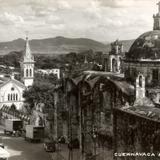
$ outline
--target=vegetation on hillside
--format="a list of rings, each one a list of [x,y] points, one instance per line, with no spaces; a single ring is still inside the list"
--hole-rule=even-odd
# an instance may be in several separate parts
[[[51,54],[49,55],[58,54],[66,54],[70,52],[79,52],[84,51],[89,49],[93,49],[95,51],[105,51],[106,49],[106,45],[102,43],[91,39],[83,38],[72,38],[60,37],[60,36],[58,37],[42,39],[33,39],[29,41],[31,47],[32,53],[39,54]],[[17,39],[12,41],[6,42],[0,42],[0,53],[4,55],[12,51],[19,51],[24,49],[25,44],[25,40],[23,39]]]

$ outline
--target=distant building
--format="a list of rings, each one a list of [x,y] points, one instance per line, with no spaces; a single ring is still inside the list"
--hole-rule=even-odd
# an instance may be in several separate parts
[[[48,74],[46,75],[52,74],[56,75],[59,80],[60,78],[60,69],[38,69],[34,72],[42,74]]]

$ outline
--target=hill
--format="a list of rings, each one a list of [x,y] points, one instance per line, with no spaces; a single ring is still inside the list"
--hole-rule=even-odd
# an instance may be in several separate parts
[[[64,54],[72,52],[80,53],[81,52],[92,49],[94,51],[100,51],[105,53],[109,52],[110,48],[110,44],[105,44],[91,39],[83,38],[70,38],[60,37],[56,37],[54,38],[40,39],[36,39],[30,40],[30,44],[32,52],[35,54],[53,55],[58,54]],[[21,51],[24,49],[25,41],[24,39],[17,39],[12,41],[6,42],[0,42],[0,55],[8,54],[9,53],[13,51]],[[127,51],[133,42],[133,40],[125,40],[121,42],[124,44],[124,50]]]
[[[36,39],[30,40],[30,44],[32,52],[35,54],[64,54],[72,52],[80,52],[91,49],[95,51],[106,51],[106,45],[100,42],[93,40],[85,38],[70,38],[60,37],[56,37],[54,38],[40,39]],[[26,40],[21,39],[17,39],[9,42],[1,42],[0,45],[0,53],[1,55],[6,54],[12,51],[20,51],[24,49],[25,41]]]
[[[123,40],[121,41],[124,46],[124,51],[127,52],[128,51],[135,40],[134,39],[132,40]]]

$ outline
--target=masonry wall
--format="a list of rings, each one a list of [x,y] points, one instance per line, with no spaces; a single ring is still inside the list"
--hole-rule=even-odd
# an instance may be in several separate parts
[[[160,143],[160,122],[153,121],[153,120],[138,116],[137,115],[125,112],[118,109],[114,109],[114,153],[134,153],[138,152],[143,153],[143,152],[148,153],[155,153],[156,156],[160,151],[159,145]],[[114,159],[119,160],[157,160],[160,158],[158,157],[114,157]]]
[[[125,68],[125,73],[124,71],[125,75],[126,79],[127,79],[133,82],[135,81],[135,78],[139,72],[143,74],[146,78],[146,85],[154,85],[159,84],[160,74],[160,69],[159,71],[160,64],[158,63],[141,62],[125,62],[127,61],[124,62]],[[158,70],[158,79],[156,80],[154,79],[153,74],[153,70]]]

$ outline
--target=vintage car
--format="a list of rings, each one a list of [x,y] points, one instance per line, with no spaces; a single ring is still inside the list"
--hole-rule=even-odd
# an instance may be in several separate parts
[[[56,150],[56,143],[53,141],[49,139],[45,139],[44,142],[43,147],[44,145],[44,150],[47,152],[55,152]]]

